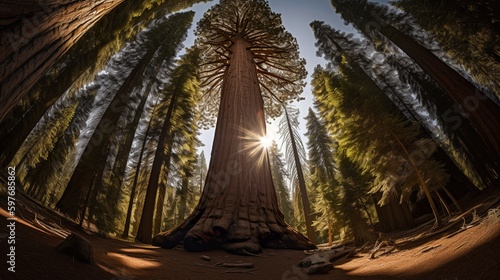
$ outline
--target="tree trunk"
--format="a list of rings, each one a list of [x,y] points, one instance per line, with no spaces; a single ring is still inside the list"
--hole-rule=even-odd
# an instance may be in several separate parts
[[[154,235],[158,234],[161,230],[161,226],[163,217],[163,210],[165,198],[166,190],[166,186],[164,182],[160,182],[158,187],[158,191],[159,190],[156,204],[156,208],[154,218],[154,222],[153,235]]]
[[[178,209],[179,207],[178,216],[178,220],[182,222],[185,218],[187,205],[187,198],[189,185],[189,181],[187,177],[184,175],[182,179],[182,184],[181,189],[179,195],[179,197],[180,195]]]
[[[396,201],[392,201],[385,205],[381,206],[377,203],[382,196],[381,192],[373,195],[374,203],[377,214],[379,221],[377,228],[379,231],[386,232],[390,232],[405,229],[413,228],[415,225],[415,223],[408,205],[406,202],[400,204]]]
[[[500,108],[490,99],[472,84],[429,51],[395,28],[390,25],[386,25],[379,31],[400,48],[422,68],[430,77],[436,81],[439,85],[453,100],[464,115],[467,116],[472,124],[479,133],[497,160],[500,155],[500,122],[497,121],[500,119]]]
[[[332,246],[333,242],[333,227],[331,218],[328,218],[328,245],[331,246]]]
[[[442,206],[444,211],[448,214],[448,218],[451,218],[452,214],[446,202],[443,198],[439,192],[440,191],[435,191],[436,195],[437,195],[440,202]]]
[[[303,172],[298,153],[294,135],[293,134],[291,125],[286,107],[284,106],[285,115],[286,117],[288,130],[290,135],[290,139],[293,150],[295,165],[297,169],[297,173],[299,188],[301,195],[303,209],[307,234],[312,243],[316,243],[316,238],[314,229],[312,226],[312,219],[310,206],[310,202],[308,196]]]
[[[362,216],[360,211],[355,207],[349,209],[348,213],[350,225],[355,241],[355,245],[360,246],[368,242],[372,242],[376,240],[376,237],[374,232],[370,230],[368,225],[365,220]]]
[[[184,222],[171,232],[161,233],[154,238],[153,244],[168,248],[172,248],[184,239],[184,248],[189,251],[198,251],[216,248],[223,248],[229,252],[239,254],[256,253],[261,251],[261,246],[276,248],[305,249],[316,248],[306,238],[286,224],[277,203],[277,198],[272,180],[267,151],[259,145],[259,137],[263,137],[266,131],[263,101],[260,91],[256,68],[251,52],[247,48],[251,45],[241,38],[233,37],[229,65],[225,71],[221,92],[221,99],[207,180],[200,200],[194,211]]]
[[[110,143],[110,136],[113,132],[123,111],[127,108],[127,104],[130,97],[130,93],[135,83],[139,82],[143,72],[149,62],[155,53],[154,49],[150,49],[141,59],[136,66],[129,74],[115,95],[113,99],[103,115],[92,135],[63,194],[56,206],[61,212],[66,214],[72,218],[77,218],[81,217],[84,195],[91,186],[91,180],[95,172],[103,172],[106,159],[108,147]]]
[[[154,217],[155,203],[157,198],[158,184],[163,162],[167,137],[168,133],[170,133],[171,127],[172,115],[175,109],[180,90],[177,86],[175,91],[172,95],[169,106],[159,138],[152,167],[145,198],[144,205],[136,239],[144,243],[148,244],[152,242],[153,219]],[[167,148],[171,149],[171,146]]]
[[[1,1],[0,6],[0,22],[3,26],[0,32],[0,50],[0,91],[2,95],[0,99],[2,106],[0,110],[0,123],[4,120],[18,102],[29,93],[30,89],[41,76],[79,40],[83,34],[89,30],[96,22],[124,0],[98,1],[71,1],[67,0],[55,1],[32,1]]]
[[[156,206],[154,221],[154,226],[153,233],[154,235],[158,234],[161,230],[161,228],[163,213],[164,204],[166,191],[166,183],[168,179],[168,173],[170,169],[171,159],[171,152],[169,152],[164,162],[163,174],[163,181],[159,183],[159,191]],[[173,141],[173,137],[169,137],[169,142],[167,145],[168,147],[172,147]]]
[[[421,174],[420,171],[410,155],[409,154],[408,150],[406,148],[397,136],[392,132],[391,132],[403,151],[407,159],[414,170],[420,182],[420,184],[428,200],[434,215],[435,221],[434,226],[437,227],[441,225],[437,208],[431,195],[426,183]]]
[[[152,119],[149,120],[148,126],[145,133],[144,139],[140,152],[139,159],[136,166],[134,179],[130,195],[129,203],[126,216],[124,228],[122,236],[123,238],[127,238],[129,234],[131,215],[132,217],[132,210],[135,197],[136,193],[138,179],[144,152],[147,141],[147,137],[152,123]],[[154,116],[154,111],[153,114]]]
[[[463,212],[463,208],[462,207],[455,197],[447,188],[448,187],[444,187],[442,188],[444,191],[452,201],[457,208],[460,212],[461,213]]]

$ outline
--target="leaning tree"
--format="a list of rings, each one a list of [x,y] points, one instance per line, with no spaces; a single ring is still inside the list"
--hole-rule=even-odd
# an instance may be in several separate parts
[[[260,139],[266,135],[266,117],[274,117],[280,113],[282,102],[296,98],[304,86],[302,79],[306,76],[305,61],[299,57],[297,41],[283,27],[279,14],[273,13],[265,0],[240,1],[236,0],[221,0],[219,4],[212,7],[199,22],[196,33],[198,46],[203,49],[203,63],[201,68],[204,112],[210,117],[215,117],[219,106],[209,170],[201,198],[192,214],[180,225],[171,231],[155,235],[153,245],[171,248],[183,241],[185,250],[194,251],[222,248],[231,253],[242,254],[261,252],[262,247],[275,248],[305,249],[315,247],[308,239],[287,224],[279,207],[272,179],[267,151],[260,143]]]

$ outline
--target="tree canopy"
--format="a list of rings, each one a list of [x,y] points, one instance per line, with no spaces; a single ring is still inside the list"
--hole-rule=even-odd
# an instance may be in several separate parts
[[[216,116],[224,72],[228,65],[229,58],[231,53],[230,48],[236,38],[240,38],[251,44],[248,48],[252,53],[257,70],[258,77],[267,114],[271,117],[277,117],[282,112],[279,103],[298,98],[304,86],[303,80],[307,74],[305,67],[305,60],[299,57],[298,45],[296,39],[288,32],[284,28],[279,14],[272,12],[266,0],[245,1],[241,0],[221,0],[220,3],[208,10],[198,24],[196,31],[196,43],[202,50],[202,59],[201,74],[203,97],[202,105],[206,110],[206,120],[212,120]]]

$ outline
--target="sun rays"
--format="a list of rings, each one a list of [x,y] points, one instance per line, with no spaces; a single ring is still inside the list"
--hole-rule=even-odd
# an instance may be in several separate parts
[[[239,137],[243,140],[242,148],[238,151],[244,153],[249,157],[253,158],[258,157],[253,167],[252,168],[258,167],[257,168],[261,167],[266,159],[267,154],[267,150],[272,146],[273,142],[273,138],[272,134],[266,134],[265,131],[261,131],[257,132],[246,129],[241,129],[242,134],[243,135]]]

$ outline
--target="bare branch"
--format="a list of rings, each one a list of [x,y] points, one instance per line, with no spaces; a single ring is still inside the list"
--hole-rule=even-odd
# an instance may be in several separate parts
[[[295,82],[289,80],[277,75],[270,72],[267,72],[260,69],[257,69],[258,73],[260,73],[264,75],[273,77],[282,81],[289,83],[293,85],[295,85]]]

